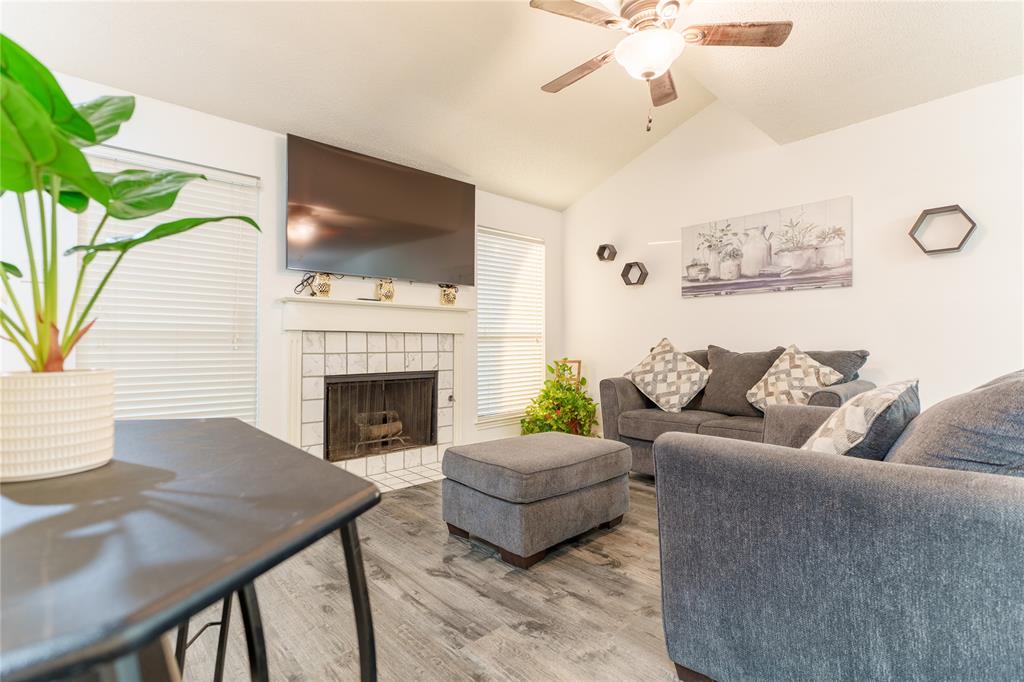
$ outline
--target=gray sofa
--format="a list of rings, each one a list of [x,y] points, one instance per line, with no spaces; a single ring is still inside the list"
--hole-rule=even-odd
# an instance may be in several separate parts
[[[624,377],[613,377],[600,381],[603,438],[617,440],[631,447],[633,461],[631,471],[645,475],[654,475],[652,448],[653,441],[664,433],[677,432],[692,433],[757,442],[764,440],[765,418],[748,404],[725,412],[702,409],[705,396],[704,390],[677,414],[662,411],[636,387],[631,380]],[[857,357],[860,361],[844,368],[851,379],[817,392],[810,399],[810,405],[837,407],[856,395],[875,387],[873,383],[859,378],[856,372],[869,354],[865,351],[810,351],[815,355],[842,365],[842,361],[833,361],[833,356]],[[747,391],[769,368],[765,365],[747,376],[722,377],[723,369],[712,367],[713,379],[739,384],[737,391]],[[686,353],[704,367],[711,365],[707,349]],[[773,361],[767,351],[765,355],[768,365]]]
[[[833,410],[825,407],[768,407],[762,444],[690,434],[663,434],[655,444],[664,626],[668,650],[682,680],[912,680],[1024,680],[1024,468],[1024,391],[1017,387],[987,404],[980,400],[940,403],[914,420],[883,462],[797,450]],[[963,426],[999,411],[1012,415],[987,432]],[[943,462],[966,470],[904,464],[911,439],[924,446],[909,454],[919,462]],[[950,431],[933,428],[938,420],[961,419]],[[976,466],[1010,475],[978,473]],[[939,435],[943,442],[928,439],[926,430]],[[960,456],[933,457],[940,451]]]

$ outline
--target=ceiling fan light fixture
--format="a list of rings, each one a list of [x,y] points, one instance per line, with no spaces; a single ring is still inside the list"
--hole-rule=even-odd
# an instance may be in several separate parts
[[[632,77],[639,80],[650,80],[658,77],[665,73],[682,52],[686,43],[679,33],[663,28],[649,28],[630,35],[619,42],[614,51],[615,59],[627,72]]]
[[[681,8],[680,0],[659,0],[656,10],[659,17],[664,20],[673,19],[679,15]]]

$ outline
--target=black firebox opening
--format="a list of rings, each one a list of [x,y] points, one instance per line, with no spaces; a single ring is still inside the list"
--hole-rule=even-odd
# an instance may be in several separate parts
[[[325,459],[336,461],[437,444],[437,371],[424,371],[332,376],[326,377],[325,424]]]

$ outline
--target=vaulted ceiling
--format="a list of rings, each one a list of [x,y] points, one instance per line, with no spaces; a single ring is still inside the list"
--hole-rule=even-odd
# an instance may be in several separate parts
[[[739,112],[782,144],[1022,72],[1021,2],[719,2],[695,0],[688,11],[693,22],[791,19],[796,26],[785,46],[775,49],[689,47],[672,70],[680,99],[655,111],[652,132],[644,132],[650,106],[646,84],[631,79],[614,62],[558,94],[541,93],[540,84],[614,45],[621,34],[531,9],[527,0],[508,2],[4,2],[2,29],[59,71],[279,132],[289,132],[476,183],[480,188],[560,210],[717,98]]]

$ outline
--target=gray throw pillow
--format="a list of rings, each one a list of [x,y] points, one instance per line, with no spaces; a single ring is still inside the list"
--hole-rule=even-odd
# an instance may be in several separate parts
[[[785,349],[780,346],[768,351],[744,353],[736,353],[714,345],[708,347],[709,367],[712,372],[705,389],[700,408],[705,411],[717,412],[732,416],[763,417],[762,413],[748,402],[747,393],[767,372],[772,365],[781,355]]]
[[[947,399],[929,408],[910,425],[886,457],[886,461],[900,463],[1024,477],[1024,370],[1019,370],[991,381],[971,391]]]
[[[910,380],[877,388],[858,394],[834,411],[800,449],[875,460],[882,460],[913,419],[920,414],[920,407],[917,380]]]
[[[843,376],[842,383],[848,382],[856,379],[859,371],[865,364],[870,354],[867,350],[853,350],[815,351],[805,351],[810,357],[819,362],[840,372]]]

